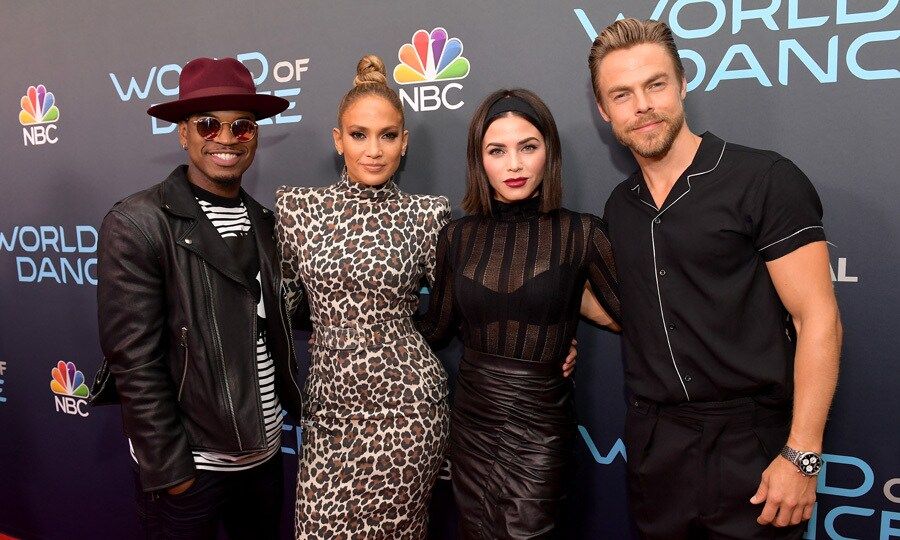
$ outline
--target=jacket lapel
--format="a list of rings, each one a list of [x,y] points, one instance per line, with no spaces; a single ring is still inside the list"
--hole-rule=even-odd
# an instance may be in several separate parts
[[[278,264],[274,236],[275,217],[272,211],[262,206],[246,193],[242,194],[258,247],[262,284],[265,289],[267,285],[273,289],[277,289],[280,284],[275,282],[275,265]]]
[[[191,220],[189,224],[175,240],[178,245],[194,253],[225,276],[239,283],[249,290],[253,289],[248,279],[240,269],[225,241],[202,211],[188,185],[186,176],[187,166],[183,165],[174,170],[164,183],[162,204],[165,211],[179,219]]]

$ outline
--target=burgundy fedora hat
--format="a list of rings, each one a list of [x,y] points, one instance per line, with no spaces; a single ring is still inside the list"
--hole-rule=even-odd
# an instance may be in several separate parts
[[[179,99],[149,107],[147,114],[172,123],[178,122],[195,113],[231,110],[252,112],[257,120],[273,116],[285,110],[290,105],[286,99],[265,94],[258,94],[250,72],[242,63],[233,58],[214,59],[210,58],[198,58],[186,63],[179,76]]]

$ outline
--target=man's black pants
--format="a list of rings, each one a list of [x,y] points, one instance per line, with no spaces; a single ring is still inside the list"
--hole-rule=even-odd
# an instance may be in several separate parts
[[[146,493],[141,490],[140,483],[136,481],[138,510],[148,540],[215,540],[221,525],[231,540],[278,540],[280,532],[284,484],[281,451],[264,463],[243,471],[227,472],[198,470],[193,485],[180,495],[170,495],[164,490]]]
[[[649,540],[752,539],[800,539],[806,524],[783,528],[759,525],[756,521],[764,505],[753,505],[748,501],[756,492],[763,472],[779,453],[789,434],[791,415],[789,409],[772,409],[760,406],[749,398],[723,402],[689,403],[677,405],[662,405],[632,397],[628,407],[625,426],[629,499],[632,513],[642,537]]]

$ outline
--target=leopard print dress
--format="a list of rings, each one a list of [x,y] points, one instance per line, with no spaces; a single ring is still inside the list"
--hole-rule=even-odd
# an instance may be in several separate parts
[[[424,539],[431,491],[444,457],[449,431],[446,372],[412,323],[422,277],[433,279],[436,240],[450,213],[447,198],[403,193],[392,181],[381,187],[366,187],[350,181],[345,174],[338,183],[324,188],[282,187],[277,191],[277,230],[288,309],[294,310],[305,293],[314,329],[310,371],[305,388],[302,450],[299,464],[295,520],[297,539]]]

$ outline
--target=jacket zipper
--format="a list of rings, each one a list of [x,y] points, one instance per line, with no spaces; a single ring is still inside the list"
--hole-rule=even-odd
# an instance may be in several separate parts
[[[239,450],[243,452],[243,447],[234,411],[234,407],[230,390],[228,383],[226,367],[225,365],[219,327],[218,326],[214,308],[212,304],[212,288],[208,273],[207,263],[201,259],[204,279],[208,298],[208,302],[211,319],[213,326],[213,334],[222,370],[223,380],[229,410],[238,444]]]
[[[253,304],[253,295],[249,293],[250,294],[252,319],[251,349],[252,353],[251,357],[255,366],[254,370],[256,381],[256,387],[255,391],[259,408],[260,432],[262,436],[263,445],[265,446],[267,441],[266,436],[266,425],[263,417],[261,389],[261,381],[259,377],[259,370],[257,354],[258,338],[258,313],[257,315],[258,306]],[[265,348],[268,350],[268,343]]]
[[[177,399],[180,402],[186,378],[189,357],[187,341],[188,329],[186,326],[181,326],[181,333],[180,342],[183,349],[183,355],[184,365],[181,383],[178,390]]]

